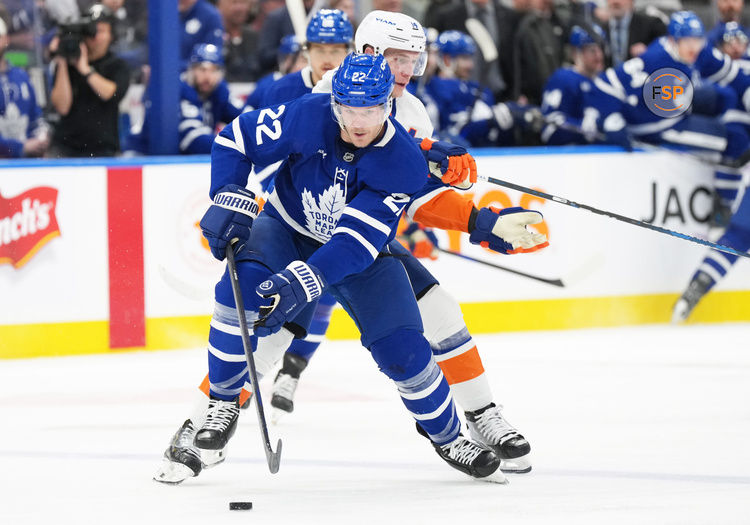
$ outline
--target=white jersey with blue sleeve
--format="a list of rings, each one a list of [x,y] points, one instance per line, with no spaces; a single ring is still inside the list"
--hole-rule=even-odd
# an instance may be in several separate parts
[[[332,117],[330,94],[312,94],[287,103],[243,114],[222,130],[215,142],[212,151],[211,197],[220,188],[228,184],[245,185],[254,163],[268,164],[283,160],[275,179],[275,187],[262,212],[279,220],[292,232],[321,243],[321,247],[307,261],[319,269],[329,284],[335,284],[348,275],[361,271],[372,263],[386,243],[393,239],[400,214],[414,194],[425,185],[427,178],[424,158],[415,142],[400,125],[391,119],[387,120],[383,137],[365,148],[355,148],[341,140],[339,126]]]

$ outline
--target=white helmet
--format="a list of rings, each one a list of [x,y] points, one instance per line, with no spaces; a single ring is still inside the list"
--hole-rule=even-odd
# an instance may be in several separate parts
[[[365,47],[369,46],[373,48],[375,54],[382,54],[388,49],[397,49],[421,53],[415,64],[413,76],[419,76],[423,74],[427,63],[426,38],[422,25],[414,19],[401,13],[376,10],[371,12],[360,22],[355,35],[355,47],[357,52],[361,53],[365,52]]]

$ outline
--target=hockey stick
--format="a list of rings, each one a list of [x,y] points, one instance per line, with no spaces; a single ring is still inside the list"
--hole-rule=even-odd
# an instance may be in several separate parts
[[[234,257],[233,247],[228,245],[226,251],[229,277],[233,292],[240,325],[240,330],[251,382],[258,420],[264,442],[264,448],[270,473],[277,473],[279,469],[282,446],[281,438],[277,442],[277,448],[275,453],[271,447],[268,429],[264,413],[258,382],[257,372],[253,355],[252,347],[249,338],[248,326]]]
[[[500,186],[512,189],[535,196],[579,209],[583,209],[599,215],[605,216],[636,226],[648,229],[708,247],[720,251],[741,257],[750,258],[750,254],[738,251],[730,247],[708,241],[692,236],[635,219],[612,212],[603,210],[587,205],[568,200],[560,197],[481,174],[478,174],[478,179]]]
[[[285,0],[287,10],[293,25],[294,31],[300,46],[306,41],[306,29],[307,25],[306,20],[306,14],[303,2],[302,0]]]
[[[561,279],[549,279],[522,272],[486,261],[456,252],[438,247],[439,246],[434,247],[441,253],[449,254],[463,259],[481,264],[501,270],[544,283],[559,287],[565,287],[565,285]]]

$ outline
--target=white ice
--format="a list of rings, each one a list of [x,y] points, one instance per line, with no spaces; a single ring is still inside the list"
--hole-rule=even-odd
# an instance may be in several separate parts
[[[326,342],[305,373],[298,389],[297,410],[270,433],[284,441],[280,473],[268,473],[253,410],[244,411],[225,463],[175,487],[151,481],[170,436],[189,413],[195,388],[205,370],[206,355],[201,349],[7,361],[0,365],[0,524],[127,524],[335,523],[590,524],[750,524],[750,325],[652,327],[495,335],[476,337],[497,400],[504,404],[506,417],[531,440],[534,468],[530,474],[511,476],[507,486],[476,482],[443,464],[427,441],[419,436],[389,381],[377,371],[367,352],[354,342]],[[229,501],[253,501],[252,511],[228,511]]]

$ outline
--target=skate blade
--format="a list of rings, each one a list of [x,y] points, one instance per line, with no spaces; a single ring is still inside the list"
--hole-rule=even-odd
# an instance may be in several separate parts
[[[210,450],[204,449],[200,451],[201,459],[204,468],[211,468],[222,463],[226,459],[227,447],[223,449],[219,450]]]
[[[500,484],[505,485],[509,484],[509,481],[502,471],[498,468],[494,473],[482,478],[473,478],[479,481]]]
[[[687,301],[680,298],[676,304],[675,304],[671,318],[671,324],[676,325],[680,324],[686,321],[689,315]]]
[[[153,480],[161,483],[175,485],[179,484],[190,477],[195,477],[195,472],[183,464],[174,462],[164,459],[159,469],[153,477]]]
[[[271,420],[272,424],[276,425],[280,423],[283,418],[289,413],[285,411],[277,408],[272,408],[271,413]]]
[[[529,460],[524,457],[518,457],[520,458],[505,459],[501,459],[501,461],[499,469],[505,473],[519,474],[523,473],[527,473],[531,471],[532,467]]]

